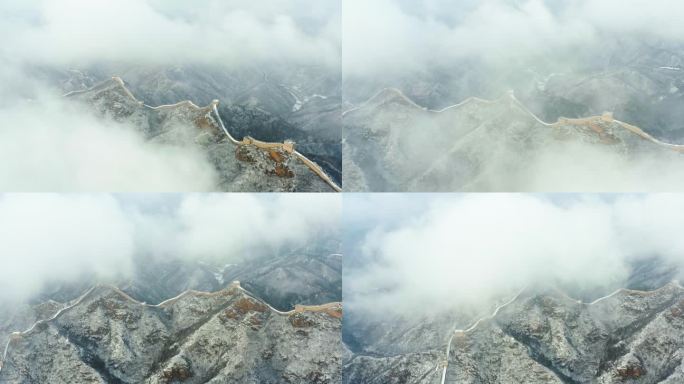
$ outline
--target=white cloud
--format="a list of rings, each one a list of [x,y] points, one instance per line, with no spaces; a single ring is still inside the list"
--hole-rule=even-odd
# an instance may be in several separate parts
[[[216,190],[216,175],[213,167],[197,148],[150,144],[132,127],[98,119],[88,112],[59,98],[45,96],[33,101],[0,110],[0,190],[13,191],[192,191]]]
[[[606,38],[644,36],[683,42],[684,26],[679,21],[684,15],[684,4],[678,0],[634,1],[626,2],[618,0],[587,0],[558,2],[538,0],[493,0],[470,2],[423,0],[416,2],[393,0],[366,1],[362,0],[348,0],[343,2],[343,65],[345,76],[375,75],[393,72],[398,74],[426,70],[435,65],[457,65],[461,59],[479,59],[493,66],[513,66],[531,58],[547,60],[559,59],[559,64],[599,47]]]
[[[48,280],[71,280],[84,273],[91,273],[107,277],[112,277],[129,271],[134,250],[132,238],[133,228],[121,210],[116,200],[109,196],[42,195],[0,195],[0,297],[22,299],[35,292]]]
[[[196,4],[142,0],[66,0],[52,1],[35,0],[23,2],[4,2],[0,7],[0,32],[13,38],[5,41],[0,51],[2,56],[25,62],[53,65],[73,64],[82,66],[96,62],[123,62],[139,64],[206,63],[230,66],[276,61],[283,62],[336,65],[339,61],[339,13],[335,8],[325,4],[294,8],[301,1],[251,1],[248,6],[234,2],[208,1]],[[309,18],[302,17],[310,10]]]
[[[684,191],[684,161],[678,153],[665,149],[659,149],[649,152],[635,150],[630,157],[611,149],[575,143],[571,145],[550,146],[531,159],[531,166],[522,168],[517,172],[506,172],[504,158],[499,164],[499,168],[488,178],[496,190],[504,190],[513,186],[515,191],[544,191],[555,192],[572,191],[595,192],[609,191],[613,192],[639,192]]]
[[[177,243],[185,256],[219,259],[247,248],[261,245],[275,248],[286,245],[301,244],[316,235],[320,229],[335,228],[340,220],[341,201],[337,198],[321,194],[307,194],[281,195],[271,200],[265,200],[249,194],[231,194],[227,199],[225,195],[194,195],[184,200],[178,211],[179,220],[183,226]]]
[[[568,11],[568,17],[577,18],[581,17],[599,28],[615,33],[641,33],[653,36],[658,38],[673,39],[680,42],[684,39],[684,26],[680,21],[684,13],[684,3],[677,0],[632,0],[627,2],[619,0],[584,0],[579,3],[576,12],[570,5]]]
[[[603,288],[623,283],[628,274],[628,261],[642,257],[661,256],[684,267],[684,242],[679,234],[684,225],[684,218],[677,214],[684,206],[684,198],[678,195],[625,195],[609,199],[599,196],[566,197],[554,196],[555,201],[540,195],[478,194],[439,198],[417,219],[409,217],[398,228],[372,230],[361,247],[366,263],[361,267],[345,272],[349,304],[374,313],[390,310],[402,313],[422,313],[433,308],[444,309],[453,305],[484,303],[489,299],[509,294],[523,287],[550,284],[568,284],[589,289]],[[399,199],[399,204],[405,204],[405,199]]]

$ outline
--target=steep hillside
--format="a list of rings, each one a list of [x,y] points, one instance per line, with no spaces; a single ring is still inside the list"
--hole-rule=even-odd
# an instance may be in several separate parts
[[[0,375],[0,383],[40,382],[145,383],[187,382],[256,383],[278,382],[305,383],[339,383],[341,373],[340,362],[342,352],[339,335],[341,324],[341,306],[337,304],[309,307],[300,306],[289,312],[279,312],[241,288],[237,282],[224,290],[211,293],[189,291],[155,306],[138,302],[116,288],[109,286],[96,286],[48,319],[40,321],[25,331],[12,334],[7,346]]]
[[[482,317],[461,329],[450,329],[450,336],[441,351],[428,341],[421,349],[416,342],[412,352],[373,355],[364,353],[350,355],[345,362],[345,383],[365,382],[420,383],[650,383],[674,383],[682,380],[682,352],[684,348],[684,288],[674,282],[652,291],[641,291],[621,289],[609,295],[587,303],[573,299],[558,290],[525,290],[495,308],[491,314]]]

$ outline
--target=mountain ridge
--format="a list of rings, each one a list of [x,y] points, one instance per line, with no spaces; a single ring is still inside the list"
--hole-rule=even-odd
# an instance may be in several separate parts
[[[644,335],[658,333],[671,341],[662,341],[669,351],[684,347],[684,340],[676,334],[684,311],[684,289],[677,279],[655,289],[644,290],[621,288],[605,296],[586,302],[571,297],[561,290],[533,292],[523,295],[524,290],[502,305],[496,307],[493,315],[485,315],[471,322],[467,329],[453,330],[444,349],[417,349],[410,352],[387,354],[350,353],[345,360],[345,383],[365,382],[437,384],[455,382],[479,382],[579,383],[591,382],[604,383],[625,382],[613,379],[635,375],[634,383],[650,383],[654,381],[638,381],[639,376],[652,377],[661,369],[657,363],[647,359],[640,365],[629,364],[631,353],[641,353],[651,357],[658,354],[657,342]],[[579,345],[571,335],[564,336],[558,327],[568,327],[582,341],[585,333],[598,337],[596,347]],[[599,356],[604,356],[603,367],[593,381],[588,379]],[[566,371],[565,364],[588,364],[584,370]],[[515,344],[506,346],[509,330],[517,332]],[[564,355],[568,350],[565,343],[579,349],[576,355]],[[670,317],[671,326],[663,323],[662,316]],[[550,312],[546,315],[536,313],[536,308]],[[665,357],[667,366],[677,363]],[[676,383],[677,374],[673,372],[671,380]],[[533,329],[546,330],[539,334]]]
[[[671,164],[684,152],[684,145],[663,142],[639,127],[617,119],[610,113],[578,119],[562,118],[552,123],[547,123],[534,114],[511,93],[492,101],[473,98],[440,110],[432,110],[418,106],[396,89],[386,89],[359,106],[345,111],[343,138],[345,184],[350,191],[465,191],[469,190],[526,191],[558,191],[565,181],[551,182],[558,177],[552,163],[586,177],[569,178],[577,184],[588,184],[581,189],[606,191],[603,180],[617,179],[618,188],[639,183],[645,178],[640,174],[657,162]],[[596,166],[613,162],[618,165],[600,170],[609,175],[598,179],[589,178]],[[610,171],[621,164],[634,171],[627,177]],[[566,191],[579,187],[571,185],[561,188]],[[577,158],[597,161],[577,162]]]
[[[282,157],[273,153],[278,152],[291,156],[313,173],[330,188],[334,191],[341,192],[341,187],[324,171],[322,167],[299,152],[295,148],[295,143],[287,140],[283,143],[263,142],[246,135],[242,140],[238,140],[230,134],[223,121],[217,108],[219,101],[215,99],[208,105],[204,107],[199,107],[190,100],[186,100],[171,104],[156,106],[150,106],[137,99],[127,87],[125,83],[120,77],[115,76],[99,83],[90,88],[66,93],[63,97],[79,97],[94,93],[112,90],[123,98],[122,102],[127,102],[131,104],[131,108],[141,108],[159,113],[167,113],[174,114],[180,109],[188,109],[190,115],[196,115],[194,122],[199,129],[206,131],[220,141],[220,136],[224,135],[228,141],[239,148],[251,148],[267,152],[278,164]],[[290,177],[290,173],[286,167],[278,165],[273,171],[280,176]],[[102,107],[106,113],[112,113],[109,109],[113,109],[114,117],[120,119],[124,117],[117,114],[122,107],[115,105],[111,107]],[[139,121],[146,118],[140,116],[133,116]],[[251,159],[250,155],[245,152],[244,159]]]
[[[545,122],[530,110],[520,101],[516,97],[513,91],[509,91],[503,96],[497,99],[491,100],[484,99],[477,97],[469,97],[458,103],[436,110],[421,106],[411,99],[398,88],[388,87],[390,88],[384,88],[359,105],[342,112],[343,116],[368,108],[377,108],[393,102],[400,101],[404,104],[413,107],[417,110],[437,114],[443,113],[452,110],[474,103],[485,104],[489,104],[503,102],[513,102],[523,111],[542,125],[550,127],[560,127],[569,125],[582,126],[589,126],[603,122],[606,123],[615,123],[622,128],[637,135],[642,138],[655,144],[680,152],[684,152],[684,144],[667,143],[657,139],[641,128],[614,118],[611,112],[606,112],[600,116],[588,116],[580,118],[573,118],[561,117],[555,122]]]
[[[28,342],[29,351],[51,353],[51,341],[46,345],[35,333],[47,333],[46,338],[56,337],[81,346],[80,359],[71,352],[64,357],[77,373],[58,372],[57,375],[82,374],[81,379],[97,377],[109,382],[136,382],[144,377],[146,382],[168,382],[163,378],[179,374],[192,382],[195,376],[219,374],[188,363],[191,358],[199,364],[198,358],[217,359],[220,355],[194,347],[217,327],[223,324],[243,328],[251,334],[239,337],[259,338],[272,327],[282,330],[278,337],[308,338],[306,329],[316,330],[317,343],[323,342],[317,350],[334,348],[335,341],[324,339],[334,337],[334,325],[340,326],[342,306],[340,302],[313,306],[297,305],[293,310],[285,312],[279,311],[242,288],[237,281],[218,292],[188,291],[155,305],[137,301],[115,286],[103,284],[93,286],[78,298],[47,319],[39,320],[27,330],[13,333],[6,345],[0,372],[0,382],[10,382],[25,374],[16,366],[32,366],[31,370],[50,377],[53,373],[44,371],[41,366],[33,366],[31,360],[24,360]],[[332,365],[320,366],[321,372],[316,368],[318,359],[329,361],[336,359],[336,353],[319,356],[309,355],[312,363],[304,366],[287,364],[287,374],[299,375],[305,373],[317,379],[311,382],[327,383],[339,370]],[[235,351],[243,356],[248,356],[252,364],[271,364],[254,354],[251,349],[286,348],[286,345],[251,344],[245,339],[246,344]],[[152,346],[147,343],[125,346],[128,332],[133,338],[137,332],[142,339],[153,337],[158,331],[166,335]],[[117,348],[131,349],[120,364],[140,367],[132,371],[118,368]],[[102,332],[112,335],[103,347],[91,342]],[[153,353],[146,355],[144,361],[129,360],[138,353],[154,347]],[[178,334],[190,349],[179,346],[172,334]],[[96,319],[107,319],[108,324],[103,329]],[[263,374],[248,370],[241,374],[250,376]],[[234,377],[230,370],[223,373],[224,378]],[[224,336],[229,340],[233,331],[228,331]],[[51,328],[59,333],[49,336]],[[179,363],[174,356],[184,356]],[[10,375],[8,381],[2,378],[5,374]],[[93,367],[98,373],[93,376]],[[90,364],[97,359],[100,363]]]

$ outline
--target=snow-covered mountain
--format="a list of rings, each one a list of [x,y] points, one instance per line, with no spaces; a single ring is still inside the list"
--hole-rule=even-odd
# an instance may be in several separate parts
[[[447,303],[429,313],[410,316],[386,316],[381,320],[349,308],[345,315],[343,334],[346,346],[343,383],[415,383],[428,384],[461,383],[677,383],[683,379],[682,352],[684,345],[684,289],[677,281],[663,282],[677,275],[676,270],[652,258],[634,265],[627,287],[609,293],[583,298],[581,293],[561,287],[527,287],[518,292],[512,292],[478,313],[464,308],[453,308]]]
[[[665,172],[663,165],[675,168],[682,163],[681,153],[684,147],[660,141],[641,128],[619,120],[609,113],[581,118],[562,118],[552,122],[543,121],[533,113],[511,92],[495,100],[469,98],[460,103],[437,110],[422,107],[399,90],[388,87],[365,102],[344,112],[344,135],[343,139],[345,188],[351,191],[543,191],[616,190],[628,188],[639,190],[666,186],[677,188],[680,183],[670,177],[653,175],[649,180],[658,186],[651,186],[638,177],[649,171]]]
[[[300,306],[289,312],[279,312],[235,283],[223,290],[211,293],[188,292],[158,305],[150,305],[138,302],[113,286],[96,286],[45,320],[37,323],[29,329],[11,335],[3,358],[0,382],[7,383],[26,382],[159,383],[182,382],[194,383],[217,382],[231,383],[296,382],[327,383],[339,382],[341,350],[339,334],[341,325],[341,306],[337,304],[310,307]]]
[[[339,73],[331,72],[330,68],[314,67],[291,68],[287,67],[264,70],[253,68],[228,71],[224,68],[204,65],[164,66],[146,66],[102,64],[78,70],[74,69],[68,70],[43,69],[47,81],[67,92],[86,89],[108,79],[114,74],[126,80],[126,85],[139,99],[152,106],[173,104],[183,100],[191,100],[199,105],[206,105],[217,99],[221,100],[218,109],[230,133],[240,141],[245,135],[269,142],[296,141],[298,150],[320,164],[337,184],[341,184],[341,97]]]
[[[219,189],[226,191],[315,191],[322,192],[338,190],[337,185],[322,168],[298,152],[289,140],[282,143],[267,143],[247,137],[239,140],[233,137],[223,121],[218,110],[218,101],[215,100],[205,107],[200,107],[189,101],[183,101],[173,104],[157,106],[151,106],[137,99],[120,78],[115,77],[86,90],[74,91],[67,94],[68,98],[86,103],[106,119],[110,119],[131,125],[151,143],[168,144],[184,146],[197,146],[205,153],[209,164],[213,165],[219,177]]]
[[[116,382],[127,383],[150,382],[255,382],[332,383],[341,381],[342,258],[338,236],[333,233],[323,232],[304,244],[274,248],[254,246],[245,251],[246,256],[227,255],[225,260],[188,258],[139,254],[134,259],[131,274],[105,279],[88,273],[75,280],[65,281],[56,276],[54,281],[47,282],[40,293],[26,301],[0,303],[0,343],[9,350],[1,360],[0,383],[14,383],[35,380],[47,382]]]

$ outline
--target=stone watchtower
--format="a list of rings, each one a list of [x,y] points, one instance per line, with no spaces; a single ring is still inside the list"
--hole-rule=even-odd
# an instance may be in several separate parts
[[[282,148],[288,153],[292,153],[294,152],[295,142],[291,140],[286,140],[285,142],[284,140],[283,146]]]

